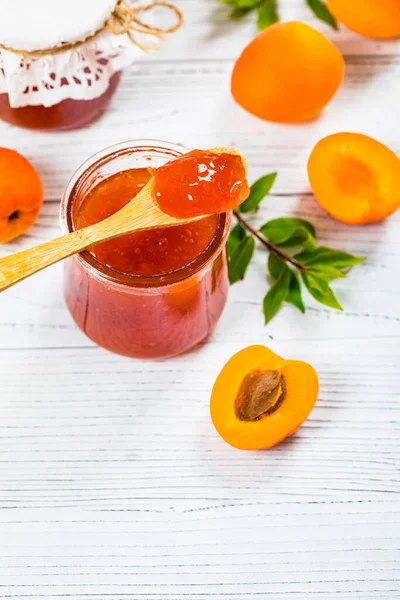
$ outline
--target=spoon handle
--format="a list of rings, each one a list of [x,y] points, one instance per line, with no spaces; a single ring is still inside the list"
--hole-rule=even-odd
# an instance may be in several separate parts
[[[119,212],[94,225],[72,232],[36,246],[13,254],[0,259],[0,293],[26,278],[62,260],[85,250],[91,246],[122,235],[132,230],[140,230],[157,226],[158,222],[163,222],[170,219],[172,225],[180,221],[167,217],[158,211],[152,222],[152,215],[131,215],[122,208]]]
[[[0,259],[0,293],[26,278],[70,256],[85,250],[89,247],[134,231],[139,231],[162,227],[169,227],[198,220],[204,217],[197,217],[189,219],[176,219],[161,212],[155,204],[151,203],[143,204],[143,200],[148,201],[150,189],[146,187],[136,196],[134,210],[128,205],[113,215],[98,223],[62,236],[37,246]]]
[[[57,262],[83,250],[90,245],[91,236],[87,229],[73,232],[44,243],[32,248],[18,252],[0,259],[0,292],[1,292],[28,277]]]
[[[151,188],[149,184],[136,196],[134,210],[128,205],[113,215],[98,223],[77,231],[72,232],[47,242],[0,259],[0,293],[26,278],[70,256],[83,251],[93,245],[119,236],[133,230],[139,230],[156,226],[159,222],[169,218],[156,208],[151,201]],[[143,202],[151,202],[150,208],[143,207]]]

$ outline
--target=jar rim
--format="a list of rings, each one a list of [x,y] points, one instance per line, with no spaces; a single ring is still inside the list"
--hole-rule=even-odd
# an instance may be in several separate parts
[[[192,261],[180,268],[165,274],[146,276],[123,273],[103,263],[87,250],[77,255],[77,259],[95,276],[111,283],[132,288],[155,288],[166,287],[186,280],[209,266],[218,255],[225,244],[230,230],[231,220],[231,213],[224,213],[219,216],[216,230],[208,246]],[[140,139],[127,141],[107,147],[93,155],[78,167],[68,183],[63,194],[60,209],[60,218],[61,228],[64,233],[69,233],[76,230],[73,218],[73,208],[77,195],[78,188],[85,178],[106,164],[124,156],[135,153],[163,154],[172,158],[190,150],[183,145],[156,139]]]

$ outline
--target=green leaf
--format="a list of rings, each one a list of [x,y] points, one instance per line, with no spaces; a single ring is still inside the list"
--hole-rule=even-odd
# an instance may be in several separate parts
[[[303,251],[295,256],[294,258],[306,266],[331,266],[338,269],[349,268],[357,264],[359,264],[365,261],[365,257],[358,257],[345,252],[335,250],[324,246],[319,247],[311,250]]]
[[[228,5],[235,6],[237,5],[237,0],[219,0],[220,3]]]
[[[276,1],[274,0],[262,0],[257,9],[257,25],[259,30],[264,30],[269,26],[279,21],[279,16],[277,12]]]
[[[271,277],[275,282],[279,278],[286,265],[285,261],[283,259],[271,252],[268,258],[268,270]]]
[[[255,8],[260,2],[260,0],[236,0],[235,4],[239,7],[242,8]]]
[[[266,325],[276,314],[286,299],[288,295],[290,283],[290,270],[286,267],[279,278],[269,290],[264,298],[263,304],[263,308],[265,320]]]
[[[283,244],[295,236],[295,234],[299,235],[304,240],[304,235],[303,230],[306,230],[312,238],[315,238],[315,229],[311,223],[302,219],[286,217],[287,218],[280,218],[274,219],[264,224],[260,229],[260,231],[268,240],[277,245]]]
[[[231,231],[227,241],[227,249],[228,257],[230,257],[237,244],[247,236],[246,231],[241,224],[237,224]]]
[[[247,236],[239,242],[233,250],[228,262],[230,283],[232,284],[244,278],[245,274],[253,256],[255,245],[254,239],[250,236]]]
[[[239,210],[242,213],[247,213],[255,210],[263,199],[268,195],[276,179],[277,173],[271,173],[262,177],[255,181],[251,187],[249,197],[240,205]]]
[[[305,313],[305,308],[302,297],[302,293],[300,284],[297,274],[290,270],[291,275],[288,295],[286,301],[290,303],[299,309],[303,313]]]
[[[308,267],[308,273],[312,273],[326,281],[330,281],[341,278],[345,278],[347,276],[337,268],[328,265],[314,266],[315,265]]]
[[[337,300],[332,290],[326,281],[310,273],[302,271],[301,273],[303,281],[306,287],[309,292],[317,301],[326,306],[340,310],[344,310],[343,309]]]
[[[299,227],[294,233],[293,235],[283,242],[276,245],[282,248],[291,248],[296,249],[297,247],[301,247],[303,251],[312,249],[315,245],[316,241],[314,236],[310,232],[309,230],[304,227]]]
[[[250,12],[253,10],[253,7],[238,7],[236,6],[229,14],[229,18],[233,20],[239,20],[243,18]]]
[[[296,273],[289,269],[284,260],[275,254],[271,253],[268,260],[268,268],[270,276],[275,281],[279,279],[285,269],[287,269],[290,273],[290,278],[289,289],[286,301],[292,304],[304,313],[305,311],[304,303],[303,303],[300,283]]]
[[[306,0],[306,3],[312,11],[317,18],[331,26],[333,29],[337,30],[338,28],[337,22],[327,7],[325,3],[321,0]],[[349,0],[350,3],[353,0]]]

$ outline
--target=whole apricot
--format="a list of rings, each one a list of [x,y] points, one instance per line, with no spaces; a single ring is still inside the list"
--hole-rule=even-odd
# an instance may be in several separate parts
[[[308,175],[312,190],[319,204],[335,218],[349,224],[364,224],[379,221],[389,216],[400,206],[400,159],[388,147],[368,136],[355,133],[336,133],[319,141],[311,153],[308,163]]]
[[[327,0],[327,4],[329,9],[336,19],[342,23],[351,30],[363,36],[379,39],[385,39],[394,38],[400,36],[400,0]]]
[[[0,242],[7,242],[15,238],[27,230],[36,220],[43,202],[43,188],[41,180],[37,172],[28,160],[14,150],[4,148],[0,148]]]
[[[269,27],[254,38],[244,50],[236,62],[233,71],[231,81],[231,89],[233,97],[247,111],[267,121],[294,123],[312,119],[321,111],[336,93],[343,79],[344,73],[344,59],[338,50],[324,35],[313,28],[301,22],[280,22]]]

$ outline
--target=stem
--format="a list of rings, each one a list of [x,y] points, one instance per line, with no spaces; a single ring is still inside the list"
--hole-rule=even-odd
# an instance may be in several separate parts
[[[307,268],[293,259],[289,256],[285,254],[274,245],[265,238],[257,231],[245,220],[242,217],[237,211],[233,211],[233,214],[241,225],[253,236],[263,244],[268,250],[268,251],[273,253],[285,261],[298,269],[302,271],[307,271]]]

